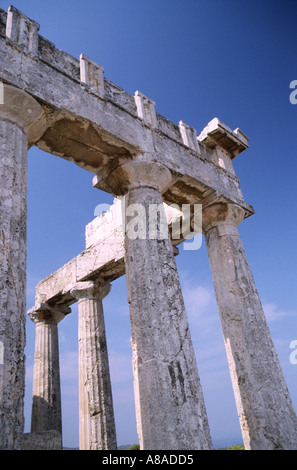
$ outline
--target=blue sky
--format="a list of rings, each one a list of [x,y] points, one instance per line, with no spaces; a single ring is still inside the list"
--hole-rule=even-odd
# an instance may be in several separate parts
[[[297,78],[297,36],[296,25],[297,5],[296,1],[252,0],[106,0],[99,1],[53,0],[49,2],[33,0],[15,0],[14,6],[42,25],[39,33],[76,58],[83,52],[105,68],[105,76],[132,95],[137,89],[156,101],[156,111],[176,123],[183,120],[200,132],[212,118],[217,117],[234,130],[237,126],[250,138],[250,148],[235,159],[234,165],[246,201],[255,207],[255,215],[243,222],[239,228],[294,405],[297,410],[297,366],[290,363],[290,342],[297,339],[296,239],[297,107],[289,102],[289,83]],[[28,227],[28,308],[34,304],[34,287],[38,282],[84,249],[84,226],[93,219],[95,206],[103,202],[112,203],[112,197],[92,188],[92,175],[70,163],[32,148],[29,153]],[[195,253],[182,250],[176,259],[183,289],[214,445],[218,447],[242,442],[231,385],[204,240],[201,249]],[[137,442],[133,396],[129,316],[124,278],[114,281],[111,293],[104,303],[118,439],[119,445]],[[74,306],[73,311],[59,326],[61,361],[64,444],[70,447],[78,446],[77,310]],[[26,432],[30,425],[35,326],[28,320],[27,331],[27,345]],[[0,1],[0,8],[7,10],[10,2]]]

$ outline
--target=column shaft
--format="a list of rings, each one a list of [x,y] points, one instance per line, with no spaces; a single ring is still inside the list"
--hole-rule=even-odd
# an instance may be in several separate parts
[[[90,450],[90,424],[89,401],[87,387],[87,356],[85,348],[85,332],[86,330],[85,319],[83,315],[81,315],[79,310],[78,323],[79,321],[78,330],[79,334],[78,341],[79,370],[79,450]]]
[[[236,206],[224,204],[212,206],[204,211],[204,222],[207,247],[220,316],[232,382],[244,441],[245,449],[297,449],[297,420],[271,337],[264,313],[238,230],[236,225],[243,219],[243,210]]]
[[[24,356],[25,338],[26,302],[26,252],[27,190],[27,156],[29,133],[34,134],[36,138],[42,134],[44,122],[38,126],[38,133],[35,126],[44,114],[42,108],[36,100],[26,93],[12,86],[2,84],[3,101],[0,105],[0,340],[4,353],[3,362],[0,366],[0,448],[13,450],[21,448],[24,423],[23,406],[25,387],[25,360]]]
[[[117,450],[115,424],[107,345],[106,338],[102,299],[110,291],[110,286],[103,283],[97,285],[92,282],[82,282],[72,289],[72,295],[79,300],[78,304],[79,318],[79,331],[78,335],[79,343],[79,412],[80,450]]]
[[[4,350],[4,360],[0,367],[0,448],[19,449],[21,445],[21,438],[24,424],[23,411],[25,368],[25,359],[24,355],[26,307],[25,301],[26,279],[26,222],[27,218],[26,207],[27,163],[27,139],[25,133],[17,124],[2,120],[0,115],[0,267],[0,337]]]
[[[72,311],[69,307],[60,305],[58,309],[53,307],[49,307],[48,304],[42,304],[37,307],[34,307],[28,311],[29,318],[36,324],[35,355],[33,377],[33,399],[31,423],[31,433],[39,433],[49,431],[56,431],[60,436],[60,442],[57,437],[56,442],[58,446],[57,450],[62,449],[62,424],[61,401],[60,373],[59,358],[58,324],[64,317]]]
[[[130,308],[133,356],[134,384],[138,433],[140,441],[141,449],[159,450],[210,449],[212,445],[209,430],[203,395],[201,387],[182,294],[170,237],[164,240],[148,239],[148,224],[146,230],[146,239],[133,239],[126,235],[125,243],[126,253],[125,259],[128,296]],[[145,211],[147,225],[150,204],[163,204],[160,192],[153,187],[137,185],[126,194],[127,207],[133,204],[141,204]],[[158,167],[152,171],[153,175],[158,176]]]
[[[58,333],[58,327],[56,323],[45,323],[41,322],[36,325],[35,359],[34,364],[33,387],[33,404],[32,409],[31,432],[38,432],[54,430],[59,431],[62,435],[61,398],[60,377],[59,356]]]

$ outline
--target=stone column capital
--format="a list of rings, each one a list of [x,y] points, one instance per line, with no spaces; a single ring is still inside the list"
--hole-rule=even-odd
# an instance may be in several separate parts
[[[108,295],[111,289],[111,284],[108,283],[101,279],[94,281],[90,281],[80,282],[74,285],[70,292],[71,296],[77,300],[92,299],[99,299],[101,300]]]
[[[219,202],[210,205],[203,209],[202,216],[202,222],[203,230],[205,234],[211,229],[215,227],[219,227],[220,233],[221,235],[230,233],[231,235],[237,227],[245,217],[245,212],[243,208],[237,204],[225,202]]]
[[[126,162],[116,167],[105,177],[99,174],[95,177],[93,183],[95,187],[100,187],[101,179],[105,179],[113,194],[118,196],[126,194],[129,191],[141,187],[149,187],[158,190],[162,195],[172,182],[172,175],[170,170],[164,165],[155,161],[138,159],[140,160]],[[141,158],[152,158],[152,156],[143,155]]]
[[[41,306],[36,306],[32,308],[28,311],[28,315],[31,320],[36,324],[57,324],[67,316],[71,311],[70,307],[64,306],[52,307],[45,303],[39,305]]]
[[[42,107],[35,98],[22,90],[10,85],[5,84],[0,81],[0,104],[1,120],[4,120],[12,122],[22,129],[27,134],[28,138],[29,144],[37,140],[43,133],[45,129],[46,121],[45,115]]]

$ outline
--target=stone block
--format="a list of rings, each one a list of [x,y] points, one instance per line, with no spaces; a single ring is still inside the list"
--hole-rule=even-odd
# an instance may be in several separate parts
[[[62,450],[62,438],[61,434],[57,431],[45,431],[47,432],[29,433],[24,433],[23,438],[22,450],[43,450],[47,451],[52,450]]]
[[[193,150],[200,154],[200,149],[199,144],[197,138],[197,133],[195,129],[189,126],[189,125],[182,121],[179,121],[179,126],[182,138],[184,144]]]
[[[139,91],[135,91],[135,100],[137,108],[138,115],[145,123],[154,128],[158,127],[157,126],[157,120],[155,108],[155,102],[153,101],[149,98]]]
[[[237,128],[234,132],[225,124],[217,118],[213,118],[203,130],[199,136],[198,140],[211,148],[217,146],[221,147],[229,153],[231,159],[235,158],[238,154],[242,152],[248,148],[248,140],[246,136]]]
[[[8,12],[6,27],[6,35],[8,38],[26,51],[36,56],[38,52],[38,34],[40,26],[38,23],[30,19],[25,15],[14,7],[10,5]]]
[[[104,97],[104,68],[82,53],[80,56],[80,77],[81,81],[87,85],[96,92],[97,92],[99,96]]]

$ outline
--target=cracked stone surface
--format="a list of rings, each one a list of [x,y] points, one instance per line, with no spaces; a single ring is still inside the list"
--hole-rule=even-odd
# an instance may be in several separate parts
[[[244,200],[232,163],[233,158],[248,147],[248,138],[238,129],[232,130],[215,117],[197,137],[195,130],[182,121],[179,126],[156,113],[154,101],[137,91],[133,97],[105,78],[103,67],[82,54],[80,62],[38,34],[39,25],[14,7],[9,7],[8,15],[0,8],[0,77],[4,100],[0,107],[0,355],[0,449],[21,449],[23,427],[26,258],[26,205],[27,149],[32,145],[70,161],[95,174],[94,186],[117,196],[127,194],[127,203],[142,203],[148,212],[148,203],[200,203],[205,207],[215,200],[223,202],[217,210],[207,208],[204,227],[236,400],[246,448],[297,448],[296,417],[271,340],[261,305],[234,220],[250,216],[255,211]],[[126,272],[131,321],[134,377],[138,432],[142,449],[210,449],[211,443],[205,407],[172,247],[171,240],[131,239],[115,239],[106,232],[106,238],[94,241],[91,229],[87,238],[87,250],[38,285],[35,302],[70,305],[75,300],[69,293],[78,281],[94,280],[94,272],[110,282]],[[82,380],[96,386],[101,383],[100,372],[107,360],[94,342],[100,341],[97,328],[104,332],[102,302],[93,297],[82,300],[81,317],[88,319],[81,331],[88,364]],[[97,449],[104,440],[104,424],[97,426],[101,403],[98,390],[88,388],[91,417],[90,428],[92,446]],[[24,446],[47,446],[48,436],[55,436],[53,442],[60,439],[60,433],[30,433],[24,439]],[[51,342],[56,333],[48,332],[44,342]],[[242,207],[226,206],[226,201]]]
[[[134,385],[138,432],[141,448],[153,450],[172,449],[208,449],[212,447],[203,395],[201,387],[179,279],[170,238],[162,240],[132,239],[126,236],[125,241],[126,254],[125,258],[128,298],[130,309],[133,357]],[[148,168],[144,173],[148,175],[146,180],[141,187],[134,186],[126,195],[127,205],[138,203],[144,206],[148,216],[149,204],[163,204],[160,192],[155,187],[148,187],[150,172]],[[166,182],[168,177],[159,172],[161,178]],[[161,182],[157,181],[155,186],[160,187]]]
[[[31,309],[28,313],[29,317],[36,325],[35,351],[33,377],[33,398],[31,424],[31,434],[42,433],[50,431],[56,431],[60,438],[57,450],[62,449],[62,421],[61,398],[60,373],[59,356],[58,327],[58,323],[65,318],[66,314],[70,313],[70,308],[64,311],[52,310],[45,305],[40,307],[40,310]]]
[[[36,101],[25,93],[12,87],[4,85],[4,104],[0,105],[0,266],[0,338],[4,351],[3,364],[0,364],[0,448],[20,449],[24,423],[23,410],[25,364],[24,351],[25,344],[26,296],[26,230],[27,208],[26,204],[27,190],[27,151],[28,147],[27,132],[28,126],[42,114],[42,109]]]
[[[231,204],[215,204],[205,209],[203,213],[203,222],[210,263],[220,316],[229,366],[245,448],[255,450],[291,450],[297,448],[297,419],[280,366],[256,287],[237,227],[244,217],[242,208]]]
[[[79,444],[80,450],[116,450],[117,446],[112,393],[104,317],[102,299],[109,293],[111,286],[98,279],[98,282],[81,282],[75,285],[71,291],[72,296],[78,300],[79,329],[78,333],[79,349]]]

